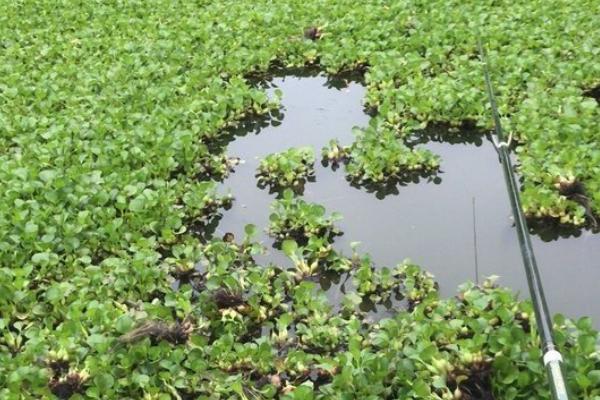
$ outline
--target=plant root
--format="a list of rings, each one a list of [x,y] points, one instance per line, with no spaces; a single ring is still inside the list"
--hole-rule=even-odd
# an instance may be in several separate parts
[[[321,31],[318,27],[312,26],[313,27],[309,27],[304,30],[304,36],[305,38],[313,41],[317,40],[322,36],[322,32]]]
[[[76,393],[83,393],[85,388],[85,384],[88,378],[87,374],[74,371],[69,373],[65,376],[60,378],[56,376],[52,377],[48,385],[52,393],[60,399],[68,399]]]
[[[219,309],[234,308],[246,304],[241,294],[232,292],[226,289],[221,288],[216,290],[213,294],[213,299],[215,303]]]
[[[185,319],[183,322],[177,322],[171,325],[162,322],[152,321],[148,321],[131,331],[118,338],[120,343],[129,344],[137,342],[145,338],[150,338],[153,344],[155,344],[162,340],[165,340],[173,344],[182,344],[186,342],[194,328],[191,322]]]

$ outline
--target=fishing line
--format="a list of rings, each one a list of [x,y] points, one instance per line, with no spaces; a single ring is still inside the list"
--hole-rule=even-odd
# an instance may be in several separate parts
[[[475,274],[475,280],[476,284],[479,284],[479,277],[478,254],[477,236],[476,225],[476,218],[475,201],[475,197],[472,197],[472,201],[473,235],[474,252]]]
[[[494,122],[494,130],[497,141],[494,141],[498,152],[503,170],[514,220],[530,293],[533,305],[537,326],[542,344],[543,362],[546,369],[551,387],[551,392],[553,400],[569,400],[562,368],[562,356],[557,350],[553,339],[552,322],[546,301],[540,276],[532,246],[528,228],[522,209],[518,187],[509,155],[509,149],[511,137],[505,142],[488,67],[487,55],[481,41],[479,33],[477,39],[477,45],[482,63],[488,98],[490,104]]]

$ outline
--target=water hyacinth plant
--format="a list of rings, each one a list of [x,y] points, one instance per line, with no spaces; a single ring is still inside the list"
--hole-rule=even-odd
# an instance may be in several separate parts
[[[275,200],[271,207],[272,212],[269,218],[270,222],[268,231],[270,235],[280,241],[287,239],[293,239],[302,244],[306,244],[311,237],[320,237],[329,239],[342,233],[333,225],[335,221],[341,219],[341,215],[337,213],[332,213],[330,217],[325,215],[326,209],[320,205],[308,202],[296,197],[290,189],[284,191],[281,199]]]
[[[349,146],[342,146],[337,139],[331,139],[327,146],[323,147],[321,153],[322,157],[322,161],[324,165],[331,163],[334,167],[341,163],[346,162],[349,156],[350,152]]]
[[[2,1],[0,17],[0,398],[5,399],[386,399],[549,399],[531,306],[503,288],[463,284],[457,297],[441,298],[424,272],[403,276],[370,268],[353,275],[365,296],[388,290],[391,278],[401,297],[416,299],[414,306],[375,321],[358,310],[363,294],[349,287],[343,310],[337,309],[318,284],[280,266],[256,263],[261,244],[247,237],[239,241],[217,239],[208,228],[231,200],[217,192],[217,183],[231,166],[225,156],[229,130],[248,116],[266,116],[280,105],[249,77],[270,75],[274,65],[286,68],[316,66],[326,73],[360,72],[367,88],[365,105],[373,111],[373,120],[348,149],[347,173],[353,180],[378,182],[410,170],[435,169],[439,160],[429,153],[406,145],[406,138],[429,123],[444,122],[457,126],[468,119],[484,130],[491,128],[473,32],[480,30],[489,52],[505,130],[513,132],[523,185],[523,205],[532,217],[556,219],[570,225],[586,225],[600,214],[600,159],[597,130],[600,108],[592,95],[600,85],[598,0],[520,0],[505,2],[340,0],[326,3],[311,0],[214,2],[206,1],[61,2]],[[588,317],[575,321],[558,315],[554,320],[558,347],[564,355],[567,383],[575,399],[596,400],[600,395],[598,335]],[[310,178],[314,154],[297,150],[273,160],[264,173],[264,184],[286,188]],[[354,260],[339,254],[321,237],[314,236],[290,253],[306,261],[308,275],[330,266],[345,272],[356,270]],[[560,185],[572,177],[582,185],[587,206]]]
[[[438,284],[429,273],[421,271],[419,267],[406,261],[393,269],[385,267],[376,269],[368,255],[360,258],[351,272],[352,280],[356,288],[357,293],[375,303],[379,303],[386,302],[393,294],[403,290],[409,309],[412,309],[431,294],[437,292]]]
[[[300,246],[292,239],[284,240],[281,244],[281,249],[290,259],[293,263],[294,267],[295,278],[299,281],[306,278],[322,276],[325,273],[333,271],[339,273],[351,270],[353,266],[352,261],[333,249],[332,244],[325,238],[311,237],[306,245]]]
[[[350,146],[348,151],[349,155],[346,170],[350,180],[359,184],[376,184],[400,182],[416,173],[429,172],[435,172],[439,167],[439,158],[428,150],[410,148],[403,143],[393,131],[386,129],[379,131],[372,127],[362,130],[356,129],[357,140]]]
[[[310,147],[302,147],[300,148],[291,148],[286,151],[279,153],[270,154],[261,161],[257,171],[258,182],[261,187],[269,186],[276,191],[282,190],[288,188],[298,192],[302,192],[304,183],[314,178],[314,165],[315,159],[314,150]]]

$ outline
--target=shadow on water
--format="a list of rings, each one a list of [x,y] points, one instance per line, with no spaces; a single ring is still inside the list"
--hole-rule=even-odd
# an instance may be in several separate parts
[[[274,110],[269,113],[262,115],[248,117],[236,122],[236,125],[226,128],[224,134],[220,135],[213,141],[208,144],[208,151],[217,153],[228,146],[228,145],[239,137],[256,135],[260,134],[263,129],[277,127],[281,125],[285,114],[280,110]]]
[[[528,221],[529,230],[531,234],[537,236],[544,242],[548,242],[566,239],[571,239],[583,237],[589,234],[596,234],[600,233],[600,230],[597,226],[595,229],[585,230],[562,224],[556,220],[550,219],[545,219]]]
[[[306,182],[303,199],[323,205],[329,212],[338,211],[345,217],[337,224],[344,234],[336,238],[334,247],[345,254],[351,254],[351,242],[361,242],[359,252],[370,254],[376,265],[394,266],[406,257],[434,274],[440,284],[442,295],[453,295],[458,285],[466,281],[476,281],[490,275],[501,275],[500,284],[510,287],[524,297],[528,292],[517,240],[510,216],[510,208],[498,157],[492,144],[472,127],[464,126],[458,129],[437,125],[417,134],[408,142],[412,146],[422,146],[441,156],[441,169],[437,175],[418,176],[382,191],[349,185],[343,167],[336,170],[315,162],[315,182]],[[230,231],[239,239],[244,236],[244,226],[251,223],[264,230],[259,238],[268,249],[267,254],[256,259],[260,263],[272,263],[287,267],[292,263],[278,250],[273,247],[273,239],[266,234],[271,204],[277,195],[257,187],[255,172],[261,159],[268,154],[285,150],[291,147],[312,146],[317,154],[333,138],[337,138],[342,146],[353,142],[352,127],[366,127],[370,118],[360,105],[366,89],[358,82],[346,79],[341,86],[331,84],[331,80],[312,72],[307,76],[269,77],[268,90],[279,88],[283,93],[283,114],[241,127],[232,132],[232,140],[227,144],[227,154],[246,160],[220,185],[223,191],[231,190],[236,199],[231,209],[224,212],[215,233],[219,237]],[[584,230],[575,235],[551,228],[545,229],[534,225],[532,238],[548,301],[553,312],[560,312],[573,317],[588,315],[600,323],[600,310],[595,305],[595,294],[600,277],[600,236]],[[348,283],[344,277],[326,276],[318,280],[334,303],[339,302]],[[364,304],[364,311],[373,311],[369,304]],[[475,266],[475,250],[478,258],[478,270]],[[478,246],[474,249],[474,230]]]
[[[335,89],[339,90],[347,88],[352,83],[364,84],[366,68],[351,70],[340,72],[334,75],[324,75],[320,66],[316,65],[289,68],[281,65],[272,65],[266,72],[257,72],[246,75],[246,79],[253,85],[267,89],[277,86],[279,81],[287,77],[293,77],[298,79],[307,78],[319,78],[322,82],[322,86],[329,89]]]
[[[458,127],[454,127],[444,123],[434,123],[430,124],[424,129],[417,132],[407,140],[408,147],[413,147],[432,142],[451,144],[470,144],[479,147],[484,143],[485,138],[484,133],[475,126],[475,124],[469,121],[465,121]]]
[[[363,190],[374,195],[376,199],[381,200],[389,196],[394,196],[399,195],[402,188],[412,184],[425,183],[441,184],[442,179],[439,175],[440,171],[436,171],[432,172],[424,171],[417,172],[413,172],[402,175],[398,178],[389,180],[384,183],[363,183],[359,184],[354,182],[348,182],[349,185],[356,189]]]

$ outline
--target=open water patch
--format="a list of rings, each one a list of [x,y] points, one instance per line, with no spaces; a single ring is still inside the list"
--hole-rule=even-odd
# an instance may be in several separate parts
[[[323,205],[329,212],[338,211],[344,218],[336,224],[344,234],[335,238],[334,248],[349,256],[352,242],[360,242],[360,253],[369,253],[376,265],[392,267],[407,258],[435,275],[443,295],[453,295],[458,285],[467,281],[482,281],[485,276],[500,275],[499,283],[527,297],[528,290],[501,168],[493,145],[483,136],[449,133],[446,127],[438,126],[415,138],[415,145],[423,146],[441,156],[441,169],[436,175],[415,177],[383,192],[373,192],[364,187],[352,186],[346,179],[343,167],[334,170],[317,162],[315,166],[315,180],[305,184],[303,200]],[[291,261],[273,246],[274,240],[266,234],[272,203],[278,195],[258,187],[255,175],[260,159],[271,153],[283,151],[291,147],[313,146],[316,154],[334,137],[344,146],[353,142],[352,127],[366,127],[370,118],[364,111],[361,103],[366,89],[358,82],[347,80],[332,81],[323,76],[297,76],[273,78],[268,84],[270,90],[278,88],[283,92],[282,111],[276,118],[248,124],[235,133],[235,139],[227,145],[227,154],[244,160],[222,184],[222,189],[231,191],[236,198],[230,210],[224,211],[214,233],[220,236],[230,233],[241,239],[246,224],[255,224],[262,233],[258,237],[268,250],[265,255],[257,258],[257,262],[291,266]],[[595,303],[595,294],[600,277],[600,236],[587,231],[565,232],[537,227],[532,239],[549,304],[553,313],[560,312],[572,317],[592,316],[597,325],[600,321],[600,310]],[[320,283],[332,300],[341,299],[344,279],[323,277]]]

